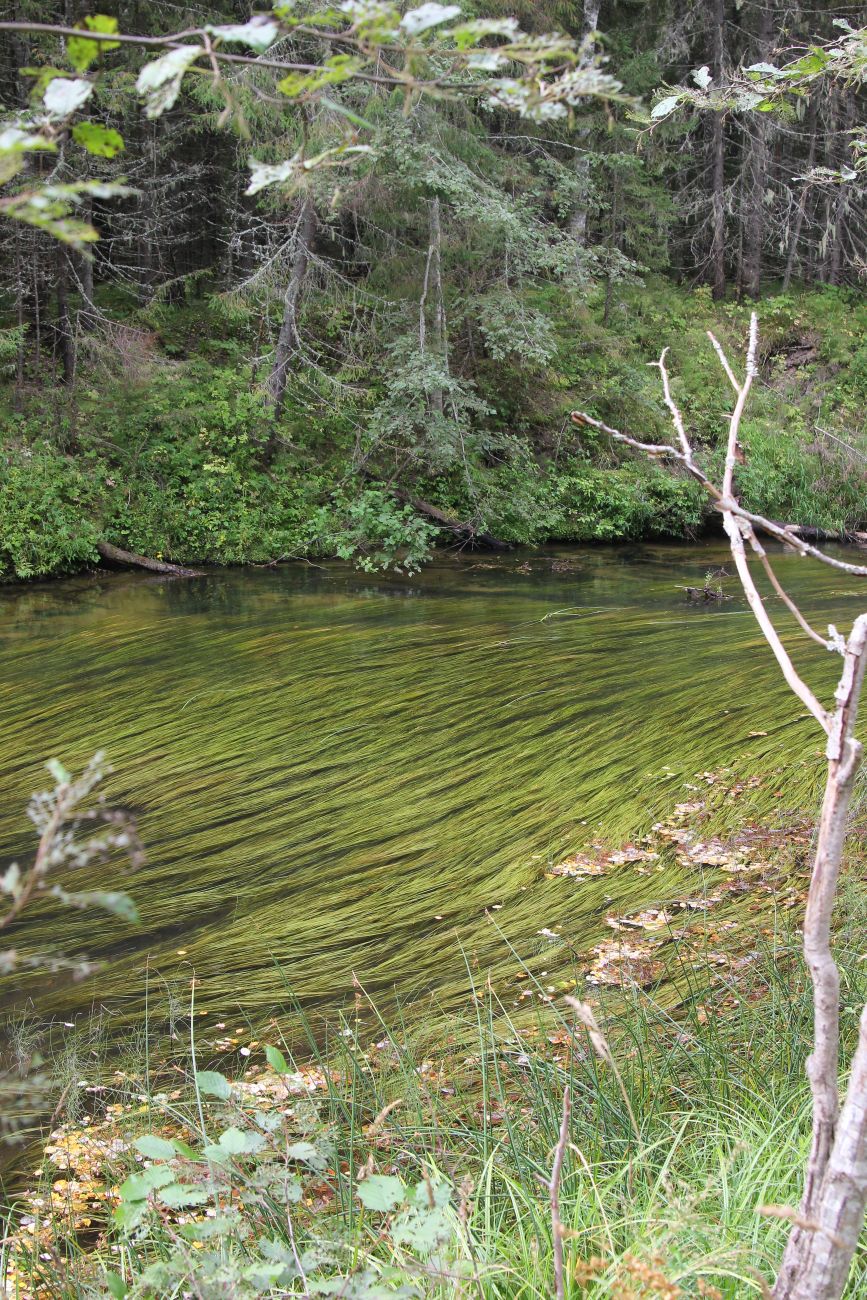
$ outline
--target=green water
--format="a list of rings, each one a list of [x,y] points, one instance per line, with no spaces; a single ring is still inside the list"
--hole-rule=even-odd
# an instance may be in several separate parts
[[[526,957],[544,964],[542,928],[562,925],[580,949],[602,937],[605,912],[658,904],[685,885],[673,870],[645,879],[630,871],[597,879],[545,880],[545,866],[600,835],[613,842],[645,827],[684,796],[683,784],[697,771],[729,763],[764,772],[795,754],[808,756],[785,790],[790,806],[810,797],[818,769],[816,733],[784,686],[741,598],[708,607],[688,605],[677,584],[700,584],[708,567],[725,561],[721,546],[704,545],[556,550],[500,557],[446,554],[417,577],[367,577],[337,564],[222,572],[179,582],[123,573],[1,591],[0,862],[29,854],[33,840],[23,810],[30,792],[44,783],[40,765],[54,754],[76,769],[101,747],[115,768],[108,792],[137,809],[149,863],[127,883],[141,910],[141,926],[42,907],[21,925],[14,941],[107,958],[103,972],[81,984],[18,985],[40,1011],[67,1017],[100,1001],[130,1024],[142,1015],[146,958],[152,979],[185,988],[194,969],[200,1007],[259,1020],[284,998],[287,981],[305,1006],[326,1012],[351,994],[353,972],[380,999],[432,990],[446,1007],[465,997],[469,964],[497,984],[517,965],[504,936]],[[856,580],[782,555],[779,574],[819,622],[843,625],[864,606]],[[840,661],[805,643],[802,660],[817,689],[832,684]]]

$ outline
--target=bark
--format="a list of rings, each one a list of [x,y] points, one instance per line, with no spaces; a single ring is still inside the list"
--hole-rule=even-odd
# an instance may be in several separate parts
[[[850,192],[850,184],[845,182],[838,182],[829,252],[827,282],[832,285],[839,284],[843,263],[843,257]],[[850,132],[854,123],[853,102],[851,94],[843,90],[844,100],[842,115],[843,124],[838,143],[838,168],[844,168],[850,160],[849,151]]]
[[[308,196],[303,202],[299,214],[293,259],[289,279],[284,297],[284,311],[269,383],[270,396],[273,406],[273,421],[275,426],[282,414],[289,371],[301,343],[298,328],[298,306],[308,269],[310,249],[316,230],[317,221],[314,203]],[[276,448],[276,435],[273,431],[268,443],[271,456]]]
[[[713,112],[711,123],[712,187],[712,248],[711,252],[713,297],[716,301],[724,298],[726,290],[725,223],[724,190],[725,171],[724,111]],[[725,0],[713,0],[712,13],[712,26],[713,74],[715,85],[721,86],[724,73]]]
[[[62,371],[62,383],[66,386],[71,385],[74,377],[74,346],[68,302],[69,262],[69,253],[65,247],[58,244],[56,251],[56,298],[57,312],[56,329],[57,349],[60,356]]]
[[[586,126],[576,131],[576,137],[582,147],[575,155],[575,171],[579,184],[579,195],[578,204],[569,221],[569,230],[577,248],[583,248],[586,244],[587,218],[587,205],[590,176],[590,164],[588,155],[583,146],[590,133]],[[583,0],[581,40],[587,41],[597,29],[601,4],[601,0]]]
[[[867,1011],[862,1015],[861,1032],[845,1104],[840,1113],[838,1085],[840,976],[831,949],[832,912],[842,861],[849,806],[862,749],[854,734],[867,650],[867,614],[857,618],[846,648],[844,669],[836,694],[837,705],[827,743],[828,771],[804,925],[804,951],[814,989],[814,1041],[807,1067],[813,1101],[813,1132],[799,1216],[791,1232],[773,1294],[775,1300],[840,1300],[863,1221],[867,1190]]]
[[[756,113],[749,121],[750,132],[747,163],[747,199],[744,225],[743,282],[744,293],[756,300],[760,293],[765,224],[765,194],[768,180],[770,123],[768,114]],[[773,41],[773,6],[763,4],[759,7],[760,19],[757,53],[759,62],[769,59]]]
[[[130,567],[141,568],[149,571],[177,576],[190,577],[203,576],[202,572],[128,551],[101,540],[97,545],[97,550],[104,560],[122,567]]]
[[[809,193],[809,183],[803,181],[790,240],[782,287],[784,293],[788,290],[797,261],[799,244]],[[815,162],[817,128],[818,94],[814,94],[811,98],[805,121],[805,129],[809,138],[809,144],[805,172],[809,173]]]
[[[442,274],[440,201],[438,196],[432,200],[430,208],[430,238],[428,264],[433,284],[434,300],[434,312],[432,334],[432,342],[433,350],[444,366],[447,366],[446,343],[446,325]],[[430,393],[429,406],[432,413],[442,415],[443,411],[443,390],[440,386]]]

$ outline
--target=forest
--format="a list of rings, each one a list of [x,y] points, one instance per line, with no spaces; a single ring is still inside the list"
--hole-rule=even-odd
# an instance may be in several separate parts
[[[24,579],[93,566],[100,542],[183,565],[261,563],[317,554],[351,558],[366,568],[418,567],[438,541],[469,544],[485,534],[505,544],[698,535],[713,519],[692,487],[569,423],[572,406],[656,436],[668,418],[644,361],[663,334],[681,365],[689,418],[703,425],[726,390],[701,341],[707,327],[741,338],[751,301],[763,297],[763,394],[747,425],[751,497],[764,512],[842,533],[867,525],[856,469],[863,463],[865,213],[858,76],[823,77],[814,48],[844,37],[843,60],[863,58],[846,26],[858,6],[614,3],[588,4],[516,13],[531,38],[564,27],[603,79],[590,97],[527,115],[464,94],[415,95],[402,84],[354,80],[341,52],[324,80],[274,88],[274,73],[246,63],[221,80],[190,75],[160,116],[143,113],[132,84],[144,52],[103,53],[89,108],[95,118],[60,133],[57,153],[33,153],[29,171],[62,185],[124,185],[130,193],[82,192],[57,223],[81,223],[58,243],[50,219],[7,221],[2,236],[4,478],[0,530],[1,572]],[[62,57],[57,35],[21,30],[29,21],[75,17],[19,2],[1,44],[3,106],[10,115],[39,102]],[[121,29],[167,35],[197,21],[194,11],[142,4],[116,10]],[[250,168],[296,155],[324,158],[303,184],[250,184]],[[799,66],[768,100],[762,67]],[[306,31],[292,42],[313,63],[327,56],[322,41]],[[211,19],[236,22],[247,11],[229,6]]]
[[[434,1300],[856,1300],[867,1288],[867,977],[864,961],[867,800],[858,711],[867,659],[867,12],[862,4],[750,0],[282,1],[13,1],[0,12],[0,503],[0,1293],[15,1300],[246,1300],[253,1297]]]

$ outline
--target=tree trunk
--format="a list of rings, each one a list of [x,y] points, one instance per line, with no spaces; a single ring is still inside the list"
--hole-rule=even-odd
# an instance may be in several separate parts
[[[850,800],[863,749],[854,734],[867,654],[867,614],[857,618],[846,648],[843,673],[836,694],[837,705],[827,745],[828,771],[804,925],[804,951],[814,988],[814,1047],[806,1065],[813,1099],[813,1132],[802,1201],[773,1293],[774,1300],[839,1300],[847,1279],[867,1205],[867,1008],[862,1016],[859,1040],[843,1110],[838,1106],[840,977],[831,949],[832,912],[841,867]]]
[[[56,250],[56,296],[57,312],[56,329],[57,349],[60,355],[62,371],[62,383],[66,386],[71,385],[74,377],[74,345],[68,303],[69,253],[63,245],[58,244]]]
[[[716,301],[724,298],[726,290],[725,234],[725,210],[724,203],[725,169],[724,111],[720,110],[713,113],[711,127],[712,182],[712,248],[711,252],[713,297]],[[713,76],[717,89],[721,87],[724,74],[725,8],[724,0],[713,0],[712,21]]]
[[[125,550],[109,543],[100,541],[97,545],[97,550],[102,557],[109,562],[124,567],[135,567],[158,573],[187,577],[204,576],[200,571],[158,560]]]
[[[589,155],[582,145],[590,135],[589,128],[583,127],[575,134],[582,147],[575,154],[575,173],[578,180],[578,204],[569,221],[569,230],[577,249],[586,247],[587,213],[589,193],[590,167]],[[586,41],[597,30],[601,0],[584,0],[582,15],[582,40]]]
[[[433,282],[434,302],[432,337],[433,351],[443,366],[447,367],[446,342],[446,324],[442,272],[441,247],[441,223],[440,200],[437,195],[431,202],[429,221],[430,234],[428,260],[428,267],[426,271],[426,291],[429,277]],[[442,415],[444,403],[442,387],[436,387],[429,395],[429,408],[432,414]]]
[[[782,287],[784,292],[788,291],[798,256],[799,243],[809,194],[809,182],[802,182],[795,219],[790,239]],[[813,93],[805,120],[805,129],[809,138],[808,153],[805,170],[808,174],[814,166],[816,145],[817,125],[818,93]]]
[[[757,113],[748,119],[751,135],[748,140],[746,167],[746,210],[744,216],[743,289],[747,296],[757,300],[760,292],[765,225],[765,196],[768,178],[770,122],[767,113]],[[757,46],[758,61],[766,61],[770,54],[773,42],[774,8],[770,5],[763,5],[759,7],[760,25]]]
[[[278,422],[283,412],[288,374],[291,364],[299,349],[300,341],[298,330],[298,306],[308,268],[310,247],[316,232],[317,221],[315,207],[311,198],[305,197],[299,212],[296,230],[294,253],[289,281],[285,292],[283,316],[269,383],[270,398],[273,405],[273,425]],[[272,434],[269,438],[267,448],[270,457],[276,449],[276,434],[272,428]]]

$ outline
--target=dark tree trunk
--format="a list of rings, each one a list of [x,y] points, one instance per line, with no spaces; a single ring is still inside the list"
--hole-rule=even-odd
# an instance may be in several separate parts
[[[798,258],[799,243],[809,194],[809,182],[802,182],[795,218],[790,237],[782,288],[784,292],[788,290]],[[805,120],[805,129],[809,139],[808,152],[805,170],[808,174],[814,165],[816,145],[818,93],[813,93]]]
[[[56,331],[56,343],[61,362],[62,374],[62,383],[66,386],[71,385],[74,377],[74,346],[68,300],[69,268],[69,253],[64,246],[58,245],[56,252],[56,302],[57,308]]]
[[[759,297],[762,271],[765,224],[765,195],[768,181],[770,124],[768,114],[757,113],[750,118],[748,127],[746,193],[744,220],[744,241],[742,282],[745,294],[755,300]],[[767,61],[772,48],[774,31],[774,7],[766,4],[759,7],[760,22],[757,46],[758,61]]]
[[[724,298],[726,290],[725,229],[725,162],[724,111],[713,112],[711,130],[712,180],[712,248],[711,252],[713,297],[717,300]],[[725,29],[725,0],[713,0],[711,15],[712,27],[713,77],[717,87],[721,87],[724,74]]]

